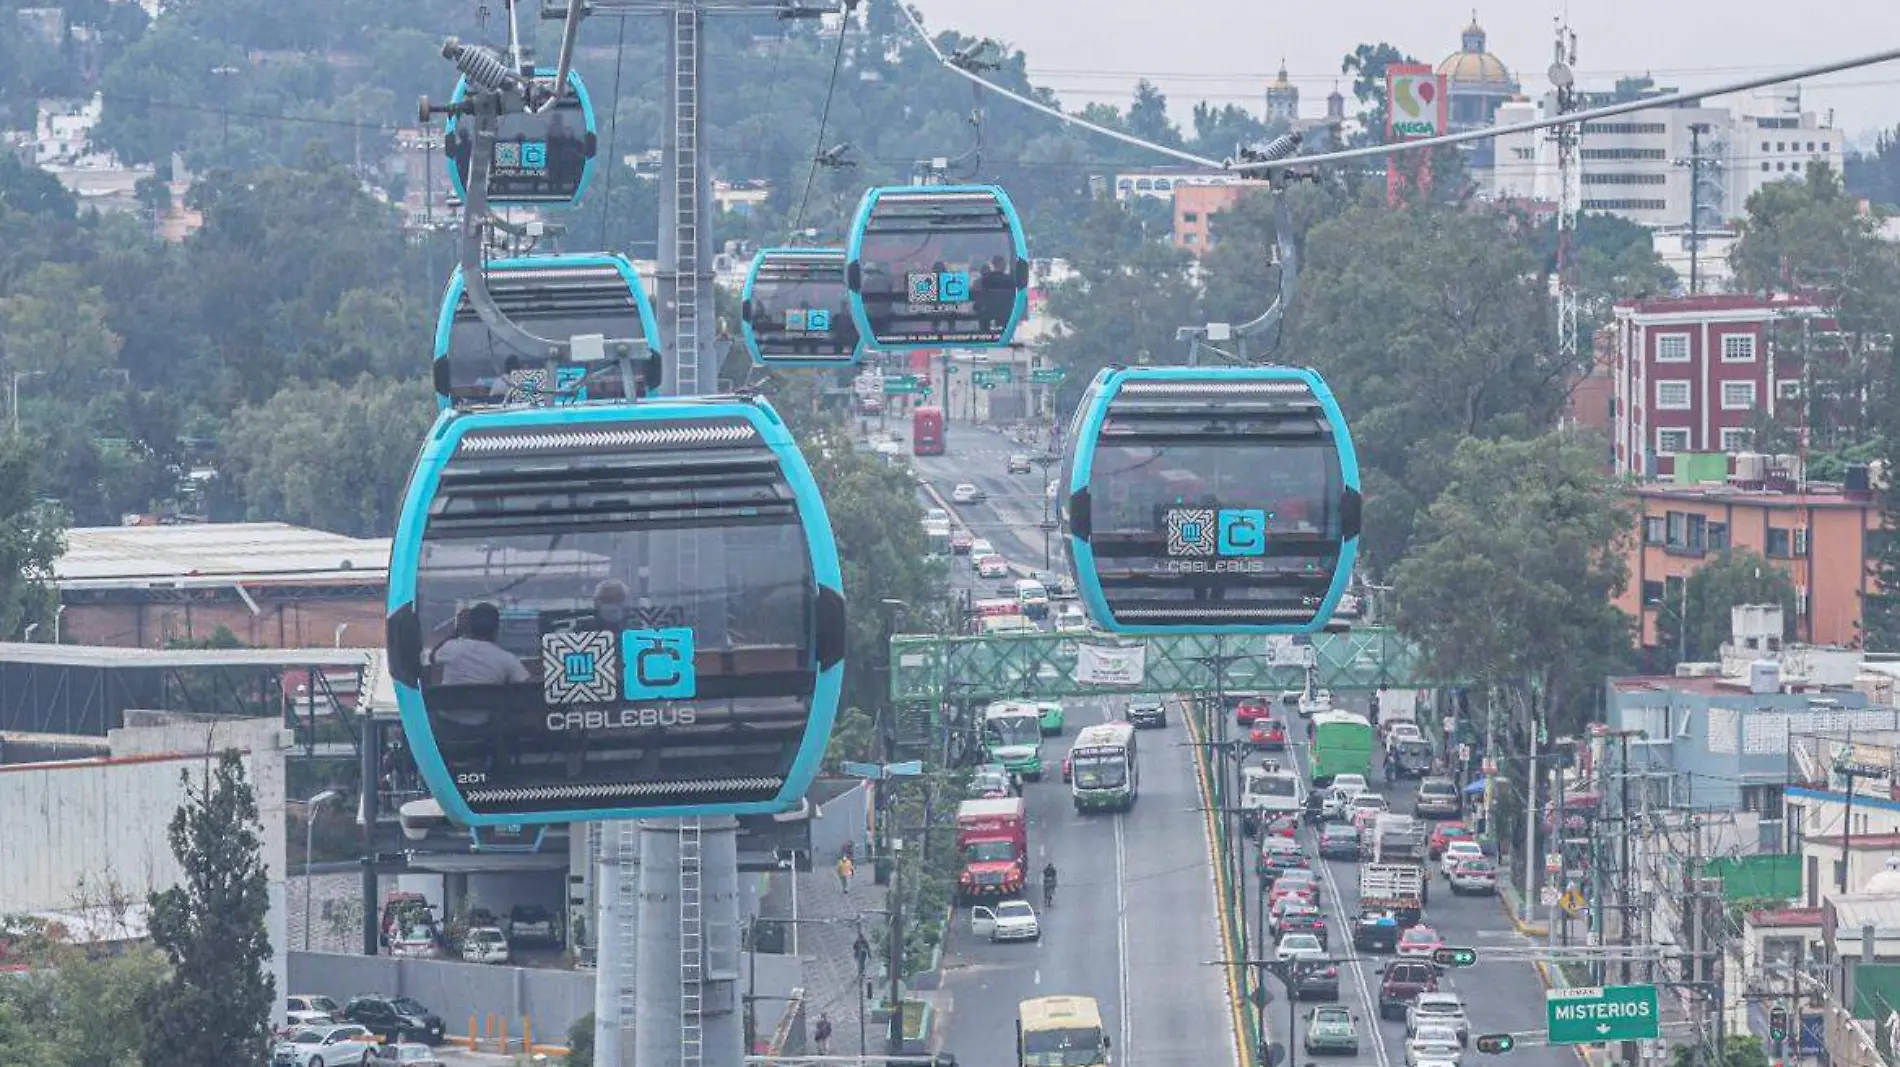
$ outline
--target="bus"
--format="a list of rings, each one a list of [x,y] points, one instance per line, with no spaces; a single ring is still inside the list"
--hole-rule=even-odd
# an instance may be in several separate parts
[[[1137,755],[1137,735],[1131,723],[1113,722],[1088,726],[1081,731],[1070,750],[1073,803],[1078,812],[1101,810],[1131,810],[1138,798],[1139,778]]]
[[[1094,998],[1076,995],[1055,995],[1019,1001],[1017,1031],[1018,1067],[1108,1067],[1110,1040],[1103,1026],[1098,1004]]]
[[[1365,716],[1346,711],[1328,710],[1312,715],[1311,775],[1315,786],[1324,787],[1338,774],[1349,773],[1361,774],[1370,780],[1372,772],[1373,728]]]
[[[985,750],[990,761],[1001,764],[1009,771],[1029,780],[1041,780],[1043,769],[1041,713],[1037,704],[1020,701],[1000,701],[987,706],[983,711],[982,733]]]
[[[944,410],[937,407],[918,407],[913,410],[913,454],[917,456],[944,455],[946,450],[946,432]]]

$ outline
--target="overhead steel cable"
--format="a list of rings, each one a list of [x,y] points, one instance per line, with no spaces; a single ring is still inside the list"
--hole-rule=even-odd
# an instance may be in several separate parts
[[[821,111],[816,140],[792,229],[794,233],[802,229],[803,220],[820,162],[825,152],[825,140],[830,112],[850,22],[849,12],[841,17],[835,50]]]

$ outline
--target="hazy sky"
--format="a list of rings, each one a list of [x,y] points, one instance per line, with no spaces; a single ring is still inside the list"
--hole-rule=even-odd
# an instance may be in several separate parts
[[[1055,89],[1070,110],[1094,99],[1123,104],[1142,75],[1166,91],[1178,121],[1186,118],[1194,101],[1231,102],[1262,112],[1264,87],[1284,59],[1306,115],[1319,115],[1334,83],[1350,96],[1350,86],[1339,74],[1340,58],[1359,43],[1384,40],[1430,64],[1457,50],[1473,9],[1469,0],[1336,0],[1332,3],[1215,0],[911,0],[926,16],[927,28],[998,38],[1027,53],[1034,82]],[[1590,0],[1569,5],[1549,0],[1493,0],[1476,8],[1489,45],[1533,96],[1543,93],[1552,52],[1554,18],[1566,13],[1578,39],[1578,80],[1585,88],[1608,87],[1618,76],[1648,72],[1662,84],[1686,89],[1900,46],[1900,0]],[[1803,110],[1836,111],[1836,124],[1854,138],[1900,124],[1900,62],[1889,62],[1803,83]]]

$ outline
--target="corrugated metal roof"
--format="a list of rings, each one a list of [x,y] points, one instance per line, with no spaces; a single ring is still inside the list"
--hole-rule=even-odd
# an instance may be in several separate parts
[[[365,667],[381,664],[382,650],[335,648],[293,649],[169,650],[31,643],[0,642],[0,662],[28,665],[106,668],[167,668],[265,666],[322,667]]]
[[[386,579],[390,539],[362,539],[280,523],[219,523],[203,524],[77,528],[67,532],[68,550],[54,565],[55,583],[62,588],[91,588],[167,586],[176,581],[202,585],[206,579],[270,582],[356,581],[380,582]]]

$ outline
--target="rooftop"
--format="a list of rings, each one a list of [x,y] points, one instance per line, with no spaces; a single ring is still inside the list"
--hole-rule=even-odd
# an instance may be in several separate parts
[[[1818,927],[1823,924],[1823,908],[1783,908],[1752,912],[1748,917],[1751,924],[1759,928]]]
[[[76,528],[68,532],[66,553],[54,564],[55,584],[62,590],[129,588],[176,588],[249,582],[261,584],[381,583],[387,579],[390,539],[362,539],[280,523],[230,523]]]
[[[1698,313],[1781,311],[1831,314],[1831,310],[1812,300],[1791,294],[1779,293],[1765,297],[1752,294],[1708,294],[1692,296],[1671,296],[1625,299],[1615,303],[1615,315],[1620,318],[1654,315],[1676,315]]]
[[[1739,504],[1778,509],[1810,508],[1871,509],[1878,506],[1870,495],[1851,495],[1841,486],[1830,483],[1809,483],[1801,492],[1742,488],[1734,485],[1701,483],[1687,484],[1658,482],[1629,486],[1628,491],[1639,497],[1672,500],[1700,500],[1724,504]]]

